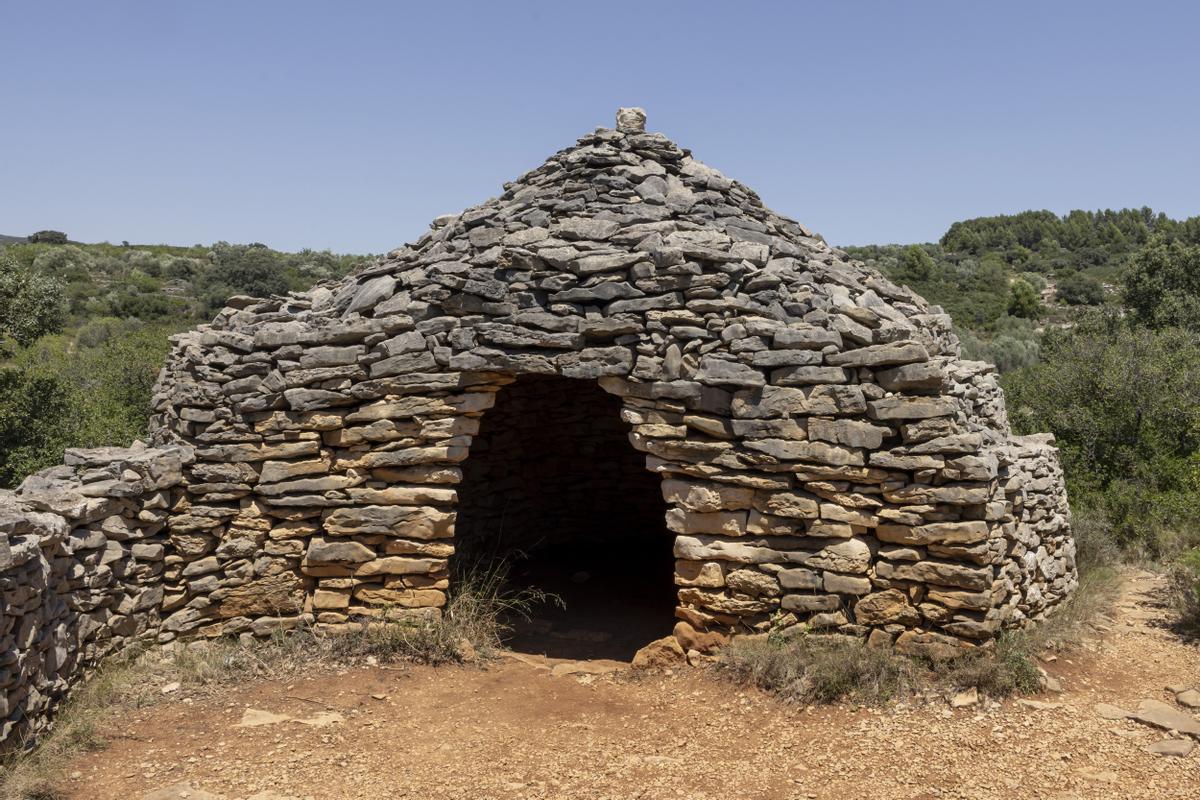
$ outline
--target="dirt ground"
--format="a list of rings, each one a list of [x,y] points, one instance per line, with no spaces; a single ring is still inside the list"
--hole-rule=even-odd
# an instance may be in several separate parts
[[[109,748],[80,758],[69,770],[68,789],[76,800],[159,798],[446,798],[685,798],[693,799],[768,798],[1060,798],[1200,798],[1200,747],[1184,758],[1152,755],[1143,748],[1167,735],[1133,721],[1102,719],[1093,708],[1099,701],[1134,710],[1143,698],[1173,701],[1165,686],[1200,684],[1200,647],[1182,642],[1163,626],[1164,611],[1152,600],[1161,584],[1156,576],[1138,573],[1127,582],[1112,622],[1097,642],[1045,665],[1063,684],[1064,692],[955,710],[940,702],[883,709],[799,708],[752,690],[736,690],[703,670],[684,668],[670,673],[636,676],[624,671],[597,675],[573,670],[605,668],[602,662],[556,662],[530,656],[510,657],[489,668],[365,668],[319,675],[295,683],[255,682],[212,697],[182,697],[114,721]]]

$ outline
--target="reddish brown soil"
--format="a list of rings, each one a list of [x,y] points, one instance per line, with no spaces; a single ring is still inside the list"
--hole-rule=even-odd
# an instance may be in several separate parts
[[[1165,735],[1130,721],[1105,721],[1093,711],[1097,701],[1132,708],[1143,698],[1171,699],[1164,686],[1200,683],[1200,647],[1182,642],[1160,624],[1163,612],[1150,600],[1161,586],[1152,575],[1136,575],[1127,584],[1112,625],[1100,641],[1046,666],[1064,682],[1065,693],[1039,696],[1040,709],[1017,700],[954,711],[939,703],[874,710],[797,708],[755,691],[733,689],[705,671],[686,668],[667,674],[551,675],[544,660],[529,656],[508,659],[488,668],[361,668],[287,684],[262,682],[236,687],[215,697],[181,698],[114,721],[110,747],[77,760],[67,785],[76,800],[133,799],[176,783],[227,797],[344,798],[676,798],[726,800],[733,798],[1021,798],[1188,798],[1200,798],[1200,747],[1185,759],[1151,755],[1142,748]],[[249,708],[308,719],[332,709],[344,719],[322,727],[291,721],[257,727],[235,727]]]

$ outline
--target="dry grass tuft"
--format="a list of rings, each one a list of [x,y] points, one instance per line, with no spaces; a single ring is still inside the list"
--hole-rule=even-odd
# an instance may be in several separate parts
[[[755,686],[800,703],[816,703],[846,700],[875,705],[910,694],[921,684],[920,667],[915,661],[895,654],[891,650],[868,647],[864,641],[837,637],[798,635],[789,637],[772,634],[764,636],[744,636],[736,638],[720,652],[717,668],[736,682]]]

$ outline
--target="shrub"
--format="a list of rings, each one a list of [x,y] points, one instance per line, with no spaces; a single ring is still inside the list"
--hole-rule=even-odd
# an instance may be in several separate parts
[[[1041,673],[1036,663],[1034,647],[1026,633],[1017,631],[1003,634],[998,640],[993,650],[977,650],[961,657],[934,665],[937,681],[952,689],[959,690],[973,688],[985,695],[993,697],[1005,697],[1015,694],[1028,694],[1037,692],[1041,686]]]
[[[27,241],[31,243],[58,244],[67,244],[68,238],[64,232],[52,230],[43,230],[33,233],[27,237]]]
[[[895,275],[897,279],[904,283],[923,283],[935,278],[936,268],[934,260],[922,246],[913,244],[906,247]]]
[[[1001,374],[1036,363],[1041,352],[1037,336],[1033,331],[1016,330],[987,335],[964,330],[960,335],[963,358],[985,361],[994,365]]]
[[[0,487],[14,487],[28,474],[61,461],[63,450],[70,445],[71,437],[66,425],[71,405],[69,388],[64,380],[50,371],[33,368],[0,368]]]
[[[210,256],[212,267],[202,275],[200,282],[201,293],[209,313],[214,313],[220,309],[228,297],[237,294],[265,297],[286,293],[290,287],[279,254],[260,244],[242,245],[233,245],[223,242],[214,243]]]
[[[1186,632],[1194,636],[1200,636],[1200,547],[1195,547],[1181,556],[1170,572],[1169,577],[1169,592],[1170,604],[1178,616],[1179,626]]]
[[[63,298],[64,287],[61,282],[38,273],[5,256],[0,256],[0,356],[4,355],[11,343],[21,346],[26,346],[42,336],[60,330],[64,324],[66,308]]]
[[[174,329],[114,322],[86,327],[78,341],[64,336],[45,337],[17,354],[10,364],[0,369],[0,486],[13,486],[31,472],[60,463],[65,447],[127,446],[135,439],[144,436],[149,415],[152,388],[169,345],[167,337]],[[96,347],[85,346],[95,340]]]
[[[1047,285],[1047,280],[1043,275],[1037,272],[1026,271],[1019,274],[1018,278],[1024,281],[1034,288],[1036,292],[1040,295]]]
[[[340,658],[371,656],[386,660],[404,660],[432,664],[467,661],[478,658],[490,658],[499,651],[513,619],[517,617],[526,618],[533,607],[546,602],[561,602],[558,597],[533,587],[511,589],[508,583],[508,562],[497,560],[485,566],[480,561],[457,570],[446,608],[438,617],[414,616],[402,610],[386,610],[383,621],[368,621],[356,632],[333,639],[333,654]]]
[[[1076,547],[1076,565],[1081,576],[1086,576],[1097,571],[1113,569],[1121,562],[1122,554],[1112,523],[1102,509],[1096,508],[1081,501],[1075,501],[1072,507],[1072,534]]]
[[[1104,514],[1120,544],[1158,558],[1174,549],[1169,540],[1182,531],[1194,528],[1200,513],[1200,473],[1196,470],[1200,441],[1200,333],[1179,328],[1158,330],[1131,327],[1117,315],[1092,312],[1073,329],[1048,331],[1042,343],[1042,361],[1004,375],[1010,420],[1019,432],[1050,431],[1057,437],[1073,505],[1091,507]]]
[[[874,706],[931,690],[943,694],[973,688],[990,697],[1037,692],[1041,685],[1041,674],[1035,659],[1036,651],[1047,646],[1043,639],[1020,631],[1002,635],[994,647],[977,649],[955,659],[935,662],[899,654],[889,648],[872,648],[865,641],[836,636],[804,635],[759,635],[737,637],[720,652],[716,668],[729,679],[768,691],[785,699],[802,703],[825,703],[847,701]]]
[[[1105,299],[1105,292],[1101,282],[1089,276],[1079,273],[1074,273],[1064,278],[1056,284],[1055,293],[1058,300],[1066,304],[1075,306],[1086,305],[1101,305]]]
[[[69,276],[78,276],[81,270],[85,276],[88,270],[96,266],[97,260],[86,250],[78,246],[70,246],[47,248],[27,248],[26,258],[31,258],[31,265],[36,272],[52,274],[69,279]]]

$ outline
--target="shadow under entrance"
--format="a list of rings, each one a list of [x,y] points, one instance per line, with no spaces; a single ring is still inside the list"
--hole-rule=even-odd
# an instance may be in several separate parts
[[[628,428],[620,417],[622,402],[590,381],[529,375],[500,390],[494,408],[485,413],[464,468],[459,501],[452,580],[461,580],[473,571],[507,570],[509,591],[533,588],[554,596],[530,604],[528,620],[512,619],[513,635],[508,645],[516,650],[561,658],[605,658],[629,660],[638,648],[671,632],[676,595],[673,580],[672,534],[667,531],[659,478],[646,470],[644,457],[627,441]]]

